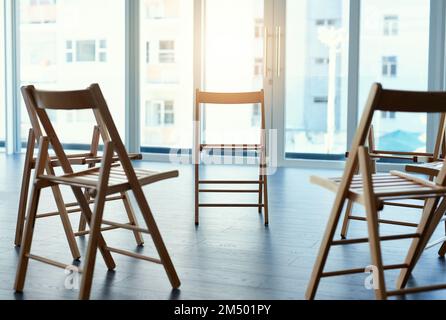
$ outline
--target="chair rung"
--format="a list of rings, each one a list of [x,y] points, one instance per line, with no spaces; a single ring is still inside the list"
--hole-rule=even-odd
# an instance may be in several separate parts
[[[106,247],[107,250],[114,253],[130,257],[141,260],[147,261],[158,264],[162,264],[162,261],[159,259],[157,259],[145,256],[131,252],[123,250],[110,247]]]
[[[199,190],[200,193],[259,193],[259,190]]]
[[[199,207],[210,208],[225,208],[223,207],[230,208],[255,208],[264,207],[264,205],[263,204],[259,205],[261,204],[200,204]]]
[[[430,243],[426,246],[426,250],[427,250],[438,245],[443,243],[446,242],[446,236],[444,237],[443,237]]]
[[[326,272],[322,273],[321,277],[327,278],[328,277],[333,277],[347,275],[365,273],[365,268],[356,268],[358,269],[339,270],[341,271]],[[394,265],[384,266],[384,270],[390,270],[403,269],[408,268],[408,264],[396,264],[398,265]]]
[[[210,180],[204,181],[199,181],[199,184],[264,184],[264,182],[259,180],[251,181],[230,181],[220,180],[222,181],[214,180],[215,181]]]
[[[67,208],[74,208],[67,210],[68,215],[69,214],[78,213],[82,211],[79,207],[77,202],[72,202],[74,203],[69,203],[64,206]],[[40,219],[44,218],[57,216],[60,215],[59,211],[55,211],[53,212],[44,213],[36,215],[36,219]],[[109,197],[105,200],[108,202],[120,200],[124,199],[124,197],[120,196],[117,196],[113,197]],[[94,204],[95,200],[91,200],[87,202],[90,204]]]
[[[113,231],[114,230],[120,229],[120,227],[112,226],[108,227],[101,228],[101,232]],[[90,234],[90,231],[88,230],[84,231],[82,231],[74,233],[75,237],[85,236],[86,235]]]
[[[27,257],[32,260],[36,261],[53,266],[58,268],[65,269],[73,265],[64,264],[50,259],[35,255],[29,254],[28,253]],[[79,273],[82,273],[82,270],[78,268]]]
[[[402,207],[407,208],[420,209],[424,209],[424,206],[421,205],[407,204],[392,202],[388,202],[384,201],[384,205],[389,206]]]
[[[391,291],[387,292],[387,296],[396,296],[408,294],[412,294],[425,292],[432,291],[446,290],[446,284],[441,284],[443,285],[437,285],[421,287],[414,288],[410,288],[398,290]]]
[[[418,227],[418,224],[411,223],[405,222],[396,221],[390,220],[384,220],[380,219],[377,221],[381,224],[386,224],[402,226],[413,227],[415,228]],[[350,220],[361,221],[367,221],[367,219],[363,217],[353,216],[349,217]]]
[[[391,236],[380,237],[379,241],[391,241],[408,239],[419,238],[420,234],[416,233],[414,234],[407,234]],[[349,240],[349,239],[345,240],[333,241],[331,245],[334,246],[345,245],[356,244],[367,243],[369,242],[369,238],[361,238],[359,239],[353,239]]]
[[[150,232],[146,229],[135,226],[127,223],[128,224],[123,224],[105,220],[104,221],[103,219],[102,224],[118,228],[125,229],[131,231],[139,232],[147,234],[150,234]]]

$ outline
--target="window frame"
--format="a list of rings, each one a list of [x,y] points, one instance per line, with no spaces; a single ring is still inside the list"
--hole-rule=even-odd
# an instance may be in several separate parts
[[[20,132],[20,108],[15,107],[20,105],[21,98],[19,87],[20,82],[19,47],[19,15],[20,7],[16,0],[4,0],[5,18],[5,59],[6,141],[6,150],[8,154],[18,153],[22,151]],[[139,73],[144,71],[140,67],[140,15],[140,0],[126,1],[125,17],[126,47],[125,67],[126,71],[126,144],[130,152],[140,152],[140,118],[141,112],[140,98]],[[349,9],[349,45],[348,60],[349,76],[347,80],[348,127],[347,138],[347,145],[351,145],[357,125],[359,114],[358,105],[359,55],[361,0],[350,0]],[[445,53],[446,19],[446,0],[430,0],[429,69],[429,90],[446,90]],[[279,154],[279,165],[291,167],[300,166],[318,168],[340,168],[344,165],[342,159],[334,159],[339,161],[328,161],[331,157],[324,157],[308,160],[286,158],[284,150],[284,117],[282,88],[278,81],[274,81],[272,89],[265,88],[267,101],[272,101],[274,106],[274,114],[268,112],[267,117],[268,127],[277,129],[279,137],[277,149]],[[285,24],[286,0],[265,0],[265,24],[271,32],[277,26],[282,27],[282,33],[286,32]],[[194,87],[199,88],[202,82],[202,39],[195,37],[194,42]],[[202,14],[205,0],[194,0],[194,26],[195,34],[202,34],[204,26],[200,18]],[[433,148],[439,116],[429,115],[427,125],[427,146],[428,150]],[[167,160],[169,155],[159,156],[167,150],[147,150],[146,159]],[[274,52],[271,48],[270,57],[270,68],[273,72],[277,71],[273,65]],[[286,45],[282,36],[282,49]],[[274,97],[271,92],[280,92]],[[75,57],[73,51],[73,62]]]

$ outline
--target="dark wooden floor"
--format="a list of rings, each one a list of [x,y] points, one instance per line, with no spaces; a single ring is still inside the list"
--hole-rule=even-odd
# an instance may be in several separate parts
[[[182,282],[181,290],[172,292],[162,267],[116,255],[117,267],[115,272],[107,272],[101,258],[98,258],[92,295],[93,299],[267,299],[303,299],[305,291],[333,199],[333,195],[308,183],[309,174],[328,176],[340,174],[334,171],[291,169],[280,169],[270,180],[271,224],[266,229],[261,218],[254,209],[214,209],[202,210],[201,226],[196,228],[193,222],[193,172],[191,166],[178,167],[181,178],[148,187],[145,190]],[[31,261],[24,294],[15,294],[12,289],[19,250],[13,247],[13,242],[23,157],[10,157],[0,154],[0,256],[0,299],[77,299],[77,292],[65,289],[64,283],[66,278],[65,271]],[[69,250],[58,218],[39,220],[32,252],[67,263],[71,262]],[[365,274],[324,280],[320,287],[318,299],[373,299],[373,293],[364,288]],[[415,273],[411,284],[426,284],[446,282],[446,264],[433,249],[425,253]],[[337,248],[332,251],[328,268],[337,269],[348,267],[365,267],[370,264],[367,245]],[[135,248],[132,234],[125,231],[114,231],[105,234],[109,244],[149,254],[154,252],[150,239],[146,236],[146,246],[142,249]],[[409,242],[403,241],[386,244],[383,249],[385,262],[389,264],[402,262]],[[206,174],[221,177],[240,177],[257,174],[253,168],[228,167],[206,168]],[[107,207],[107,217],[125,222],[121,205],[116,203]],[[390,216],[415,221],[419,215],[415,209],[403,212],[384,212]],[[444,291],[411,296],[406,299],[446,299]],[[352,236],[365,236],[365,225],[360,222],[352,224]],[[40,211],[54,208],[51,196],[45,192]],[[146,163],[138,164],[143,167],[161,169],[171,169],[173,165]],[[383,227],[382,234],[404,232],[405,228]],[[387,279],[388,286],[392,288],[398,272],[389,272]],[[252,195],[242,195],[238,201],[257,201]],[[80,248],[85,251],[86,239],[79,239]],[[78,218],[73,216],[73,225],[77,225]],[[67,200],[72,198],[67,190]]]

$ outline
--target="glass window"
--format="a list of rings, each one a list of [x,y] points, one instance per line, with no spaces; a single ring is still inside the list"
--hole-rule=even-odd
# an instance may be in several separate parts
[[[383,77],[396,77],[397,75],[398,66],[397,61],[397,57],[395,56],[389,56],[387,57],[383,57],[382,61],[382,73]]]
[[[263,89],[264,41],[264,0],[228,0],[224,1],[218,0],[206,0],[204,46],[204,81],[202,90],[217,92],[233,92],[256,91]],[[220,144],[243,143],[252,144],[259,143],[260,115],[256,106],[250,105],[235,106],[234,108],[225,108],[213,105],[206,105],[204,109],[203,142],[211,144]]]
[[[399,17],[396,15],[385,15],[384,18],[384,36],[396,36],[398,35],[399,27]]]
[[[361,112],[367,99],[372,83],[381,82],[385,88],[392,89],[415,90],[427,90],[428,86],[429,27],[430,6],[429,1],[419,0],[395,0],[391,1],[379,0],[362,0],[361,27],[360,82],[360,96],[359,103]],[[383,113],[374,118],[375,139],[378,149],[385,151],[392,150],[410,152],[418,151],[422,152],[426,150],[426,135],[427,119],[425,115],[394,113]],[[378,21],[384,21],[384,34],[382,25]]]
[[[41,1],[20,0],[20,10],[22,14],[20,19],[21,73],[22,85],[34,84],[38,88],[50,90],[67,90],[86,88],[93,83],[97,83],[101,86],[121,135],[124,139],[125,112],[125,0],[75,0]],[[76,145],[81,144],[90,144],[95,123],[94,117],[91,111],[82,111],[70,112],[58,111],[51,112],[50,116],[63,143]],[[30,125],[28,115],[24,106],[21,113],[21,134],[22,140],[26,140]]]
[[[3,47],[4,49],[4,22],[3,24],[4,18],[4,6],[0,4],[0,49],[0,65],[0,149],[5,146],[5,135],[6,131],[5,124],[6,124],[5,119],[5,96],[4,92],[5,86],[5,72],[4,65],[5,67],[4,61],[5,62],[4,52]]]
[[[348,50],[348,28],[349,0],[309,0],[303,1],[287,0],[287,7],[286,26],[287,30],[286,37],[285,106],[285,124],[286,132],[285,149],[288,158],[328,158],[333,157],[342,158],[347,148],[347,94]]]
[[[193,0],[141,0],[141,24],[140,31],[141,51],[140,55],[142,68],[141,75],[141,145],[143,151],[148,151],[152,148],[171,148],[192,149],[193,137],[193,82],[193,37],[194,15]]]
[[[169,40],[171,41],[160,41],[159,44],[159,63],[175,63],[175,41]]]
[[[84,40],[82,41],[77,41],[76,44],[76,61],[79,62],[94,62],[96,59],[96,42],[93,40]]]

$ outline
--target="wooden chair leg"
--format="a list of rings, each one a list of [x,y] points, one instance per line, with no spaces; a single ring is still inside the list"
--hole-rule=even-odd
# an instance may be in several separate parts
[[[348,232],[350,223],[350,219],[352,214],[353,206],[354,208],[354,204],[350,199],[347,204],[346,212],[345,213],[344,220],[341,233],[341,238],[346,240]]]
[[[181,283],[179,279],[166,247],[163,240],[156,223],[146,198],[140,186],[136,187],[138,188],[133,189],[134,195],[143,216],[156,248],[162,263],[164,267],[170,282],[173,288],[176,289],[180,287]]]
[[[352,211],[354,207],[354,203],[350,200],[348,200],[346,209],[342,228],[341,233],[341,237],[342,239],[346,239],[347,237],[350,223],[350,219],[352,214]],[[369,135],[369,144],[374,142],[373,141],[373,129],[371,129],[371,133]],[[373,165],[373,173],[376,173],[376,162],[374,162]],[[360,173],[359,168],[358,166],[355,170],[355,175],[357,175]]]
[[[263,170],[262,161],[262,157],[260,158],[259,177],[259,193],[258,202],[259,206],[258,213],[261,214],[262,214],[262,209],[261,205],[263,205],[263,189],[264,187],[263,182],[264,184],[263,175]]]
[[[80,217],[78,229],[79,232],[85,232],[87,228],[87,222],[84,216],[82,214]],[[85,198],[87,199],[88,202],[90,200],[90,196],[86,190],[85,194]]]
[[[132,226],[138,226],[137,219],[131,203],[127,193],[122,193],[121,195],[123,199],[124,206],[128,216],[129,221]],[[144,244],[144,240],[141,233],[136,231],[133,231],[136,242],[138,246],[143,246]]]
[[[263,189],[263,194],[264,202],[263,200],[264,208],[264,212],[265,226],[268,226],[269,224],[269,207],[268,188],[268,178],[266,174],[263,177],[264,186]]]
[[[335,233],[341,217],[343,206],[345,202],[346,198],[343,196],[338,195],[333,206],[332,210],[327,226],[317,257],[310,280],[306,293],[306,300],[314,300],[321,278],[330,250],[332,241],[334,240]]]
[[[261,174],[259,177],[260,184],[259,182],[259,196],[258,202],[259,206],[258,213],[261,214],[262,214],[262,209],[261,205],[263,205],[263,186],[264,180],[263,182],[263,177]]]
[[[84,194],[81,189],[77,187],[73,187],[72,190],[80,207],[85,218],[91,230],[92,218],[93,215]],[[100,233],[98,237],[98,247],[103,257],[108,270],[113,270],[117,267],[112,257],[110,252],[107,247],[107,245],[101,233]]]
[[[79,297],[80,300],[88,300],[90,297],[92,283],[97,251],[100,240],[103,215],[107,194],[107,189],[111,168],[113,153],[113,146],[111,142],[107,142],[104,151],[104,157],[101,166],[99,181],[99,184],[97,188],[97,195],[95,201],[94,213],[90,221],[90,234],[86,256],[80,290]]]
[[[199,190],[199,171],[200,167],[197,163],[195,166],[195,225],[198,226],[199,224],[199,201],[200,197]]]
[[[387,299],[383,260],[382,259],[379,231],[378,213],[376,200],[373,189],[372,172],[368,155],[368,149],[361,147],[359,151],[359,158],[364,187],[364,196],[366,211],[369,240],[372,264],[376,269],[373,271],[379,273],[373,279],[379,282],[373,284],[378,286],[375,289],[375,295],[378,300],[383,300]]]
[[[74,260],[79,260],[81,256],[76,240],[72,226],[69,217],[61,191],[59,186],[54,186],[50,189],[52,189],[53,196],[59,213],[67,240]],[[55,175],[54,169],[48,165],[47,170],[48,174]]]
[[[24,229],[26,214],[28,196],[31,179],[32,165],[34,155],[35,141],[35,136],[32,129],[30,130],[29,135],[26,155],[23,173],[21,189],[19,202],[19,206],[17,218],[15,238],[15,246],[20,246],[22,242],[23,229]]]
[[[59,213],[62,223],[67,240],[69,245],[72,256],[74,260],[79,260],[81,256],[76,240],[74,232],[72,227],[62,195],[60,188],[57,186],[52,187],[52,191]]]
[[[96,201],[95,208],[90,226],[91,230],[89,238],[88,246],[85,258],[85,263],[83,269],[83,273],[80,290],[79,299],[82,300],[88,300],[90,297],[95,263],[101,229],[104,208],[106,195],[105,192],[103,194],[99,195]]]
[[[446,253],[446,242],[444,242],[440,249],[438,253],[440,257],[445,257]]]
[[[32,189],[31,199],[30,200],[30,205],[26,222],[25,230],[24,235],[22,241],[20,255],[17,270],[14,288],[16,292],[23,292],[29,260],[29,257],[35,225],[37,211],[40,197],[41,189],[34,186]]]
[[[443,217],[446,210],[446,199],[443,199],[439,206],[437,200],[431,199],[427,201],[417,232],[421,237],[413,240],[408,252],[405,263],[409,267],[402,270],[397,281],[397,288],[401,289],[405,288],[413,271],[425,248]]]

